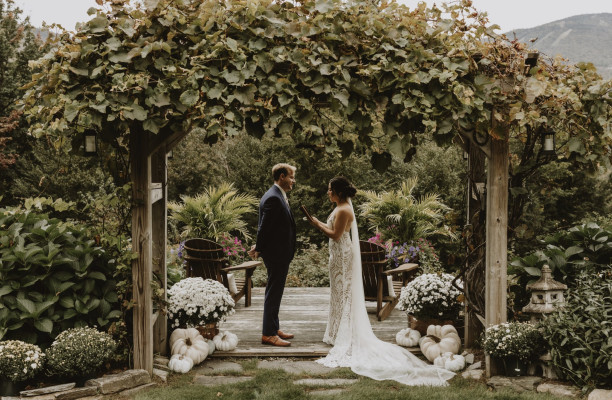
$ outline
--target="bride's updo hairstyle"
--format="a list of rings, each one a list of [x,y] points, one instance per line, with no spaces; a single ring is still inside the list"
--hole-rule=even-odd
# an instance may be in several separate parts
[[[357,190],[347,178],[342,176],[338,176],[331,179],[329,183],[332,191],[343,200],[354,197],[357,191]]]

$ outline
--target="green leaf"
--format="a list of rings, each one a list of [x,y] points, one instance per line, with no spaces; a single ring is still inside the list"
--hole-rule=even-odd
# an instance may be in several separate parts
[[[64,116],[68,122],[72,122],[75,119],[78,114],[80,110],[79,105],[76,103],[67,103],[65,107],[64,112]]]
[[[159,132],[160,128],[158,124],[155,119],[151,118],[147,119],[143,122],[143,127],[144,129],[153,133],[156,134]]]
[[[53,323],[50,319],[46,318],[38,320],[37,319],[34,323],[34,327],[40,331],[48,333],[51,333],[53,328]]]
[[[109,56],[109,61],[110,61],[114,63],[126,63],[130,62],[131,58],[130,54],[127,52],[116,52],[118,53],[114,53]]]
[[[147,11],[153,11],[158,5],[160,0],[144,0],[144,4]]]
[[[371,163],[375,170],[380,173],[384,173],[389,167],[391,165],[392,159],[391,155],[388,153],[379,153],[373,152],[371,159]]]
[[[96,279],[104,281],[106,281],[106,276],[102,273],[98,271],[93,271],[88,274],[88,278]]]
[[[70,297],[65,296],[60,298],[59,303],[62,307],[67,308],[69,309],[74,308],[75,304],[73,299]]]
[[[69,68],[71,72],[75,73],[74,74],[87,77],[89,74],[89,72],[87,68],[77,68],[70,66]]]
[[[350,95],[346,89],[343,89],[339,91],[334,93],[333,97],[339,100],[341,104],[345,107],[348,107],[349,103],[349,99]]]
[[[137,104],[132,104],[131,108],[125,109],[124,108],[123,114],[125,117],[131,120],[145,121],[147,117],[147,111],[141,106]]]
[[[17,303],[17,307],[21,310],[31,315],[35,314],[36,312],[36,307],[35,303],[30,300],[23,298],[18,298],[16,299]]]
[[[99,16],[94,18],[87,23],[87,25],[89,28],[90,32],[95,33],[100,33],[104,31],[108,25],[108,20],[104,17]]]
[[[121,311],[117,310],[112,310],[106,317],[107,319],[111,319],[120,318],[121,316]]]
[[[193,106],[194,105],[198,102],[199,98],[199,91],[195,90],[187,90],[182,93],[180,97],[180,102],[189,107]]]
[[[5,295],[10,293],[14,290],[9,286],[11,285],[5,285],[0,288],[0,298]]]
[[[230,37],[227,37],[226,40],[226,44],[229,49],[234,52],[236,52],[238,47],[238,42]]]

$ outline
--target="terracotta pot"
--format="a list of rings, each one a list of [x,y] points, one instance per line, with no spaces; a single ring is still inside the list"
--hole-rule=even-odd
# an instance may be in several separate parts
[[[208,323],[210,324],[201,325],[197,327],[196,328],[203,337],[211,340],[219,333],[219,329],[218,328],[217,323]]]
[[[408,327],[412,329],[416,330],[420,332],[423,337],[427,334],[427,329],[429,325],[453,325],[454,327],[454,322],[451,320],[429,319],[417,319],[412,315],[408,314]]]

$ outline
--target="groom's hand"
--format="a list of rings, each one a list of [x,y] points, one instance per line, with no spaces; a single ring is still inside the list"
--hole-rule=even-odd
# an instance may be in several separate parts
[[[256,245],[252,245],[251,249],[247,252],[250,257],[254,259],[258,258],[260,253],[255,250]]]

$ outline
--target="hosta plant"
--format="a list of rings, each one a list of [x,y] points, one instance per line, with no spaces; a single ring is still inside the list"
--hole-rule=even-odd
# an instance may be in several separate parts
[[[114,267],[110,258],[85,226],[64,222],[32,209],[0,209],[0,339],[17,339],[48,346],[61,331],[78,326],[93,325],[107,327],[121,316],[115,282],[112,278]]]
[[[0,377],[14,382],[23,381],[33,378],[36,374],[40,372],[44,363],[45,355],[38,346],[17,340],[0,341]]]
[[[108,333],[101,332],[94,328],[84,327],[66,330],[58,336],[47,351],[47,371],[51,375],[68,378],[77,377],[89,377],[95,375],[111,359],[117,346],[117,344]]]

